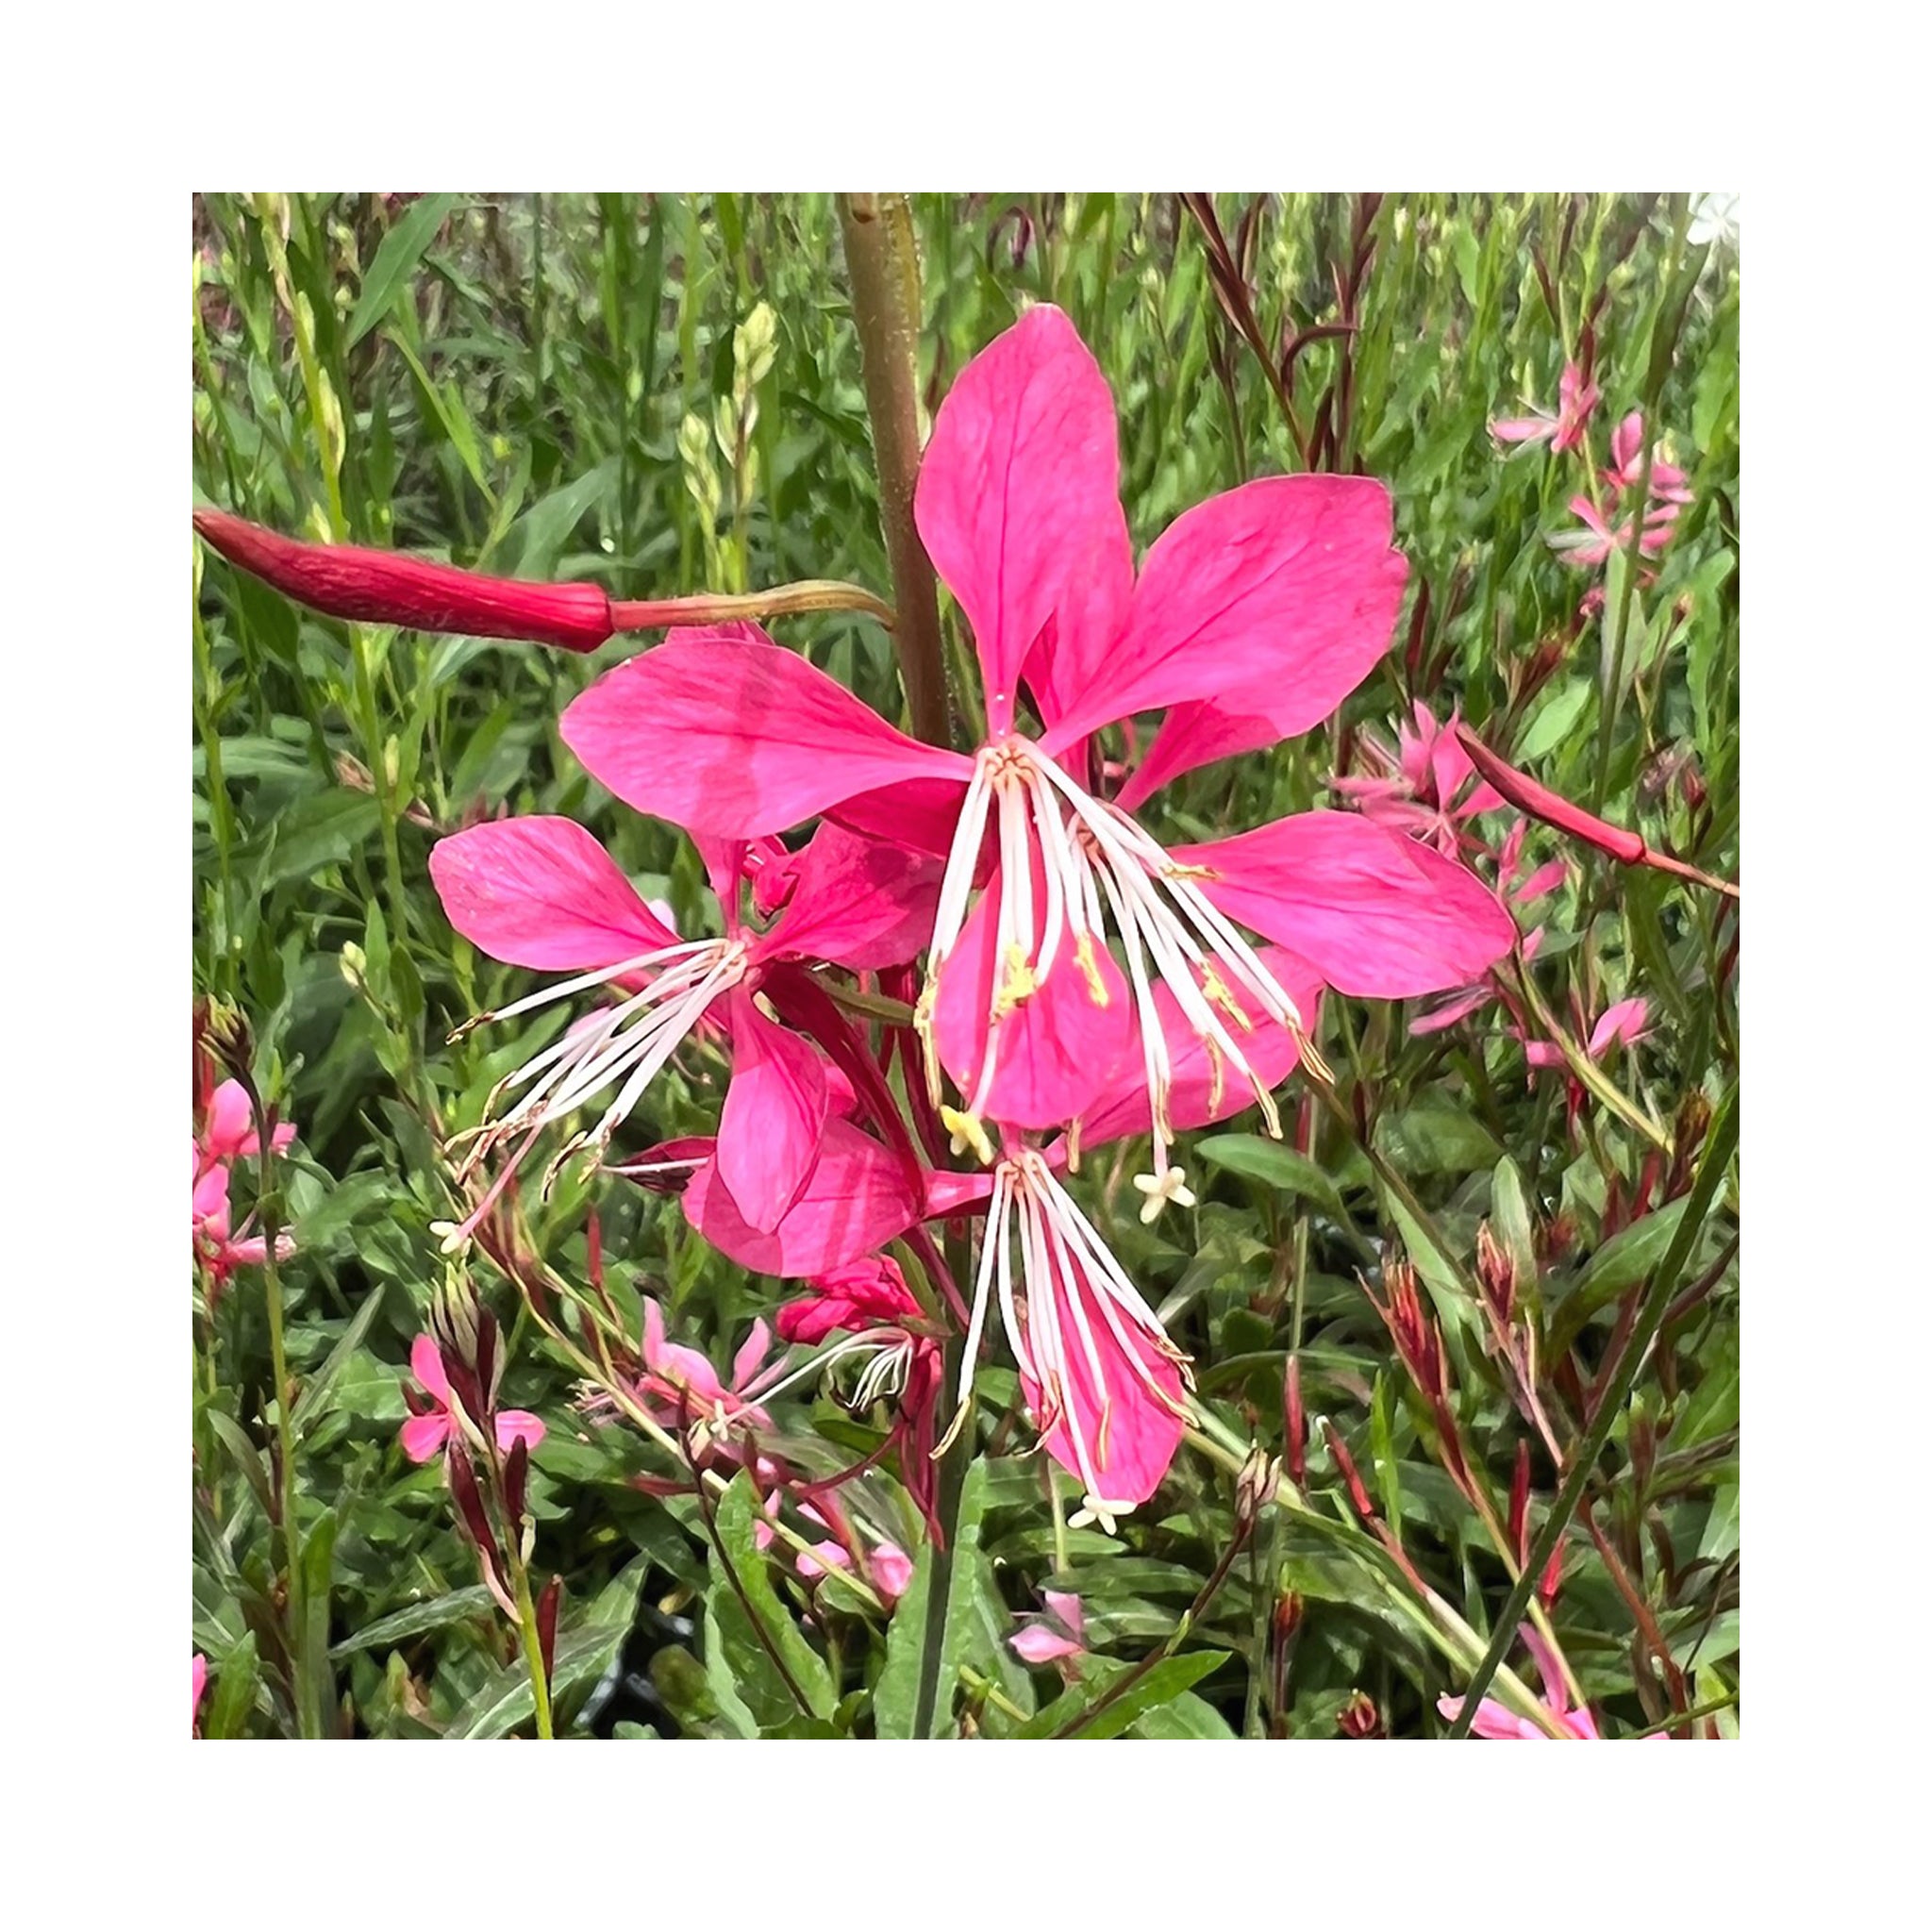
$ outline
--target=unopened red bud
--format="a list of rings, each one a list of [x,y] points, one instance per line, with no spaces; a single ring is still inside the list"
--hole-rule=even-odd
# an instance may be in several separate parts
[[[1478,1224],[1475,1250],[1475,1264],[1478,1280],[1499,1324],[1507,1329],[1512,1320],[1517,1290],[1515,1263],[1512,1255],[1496,1239],[1488,1221]]]
[[[1302,1623],[1305,1611],[1304,1600],[1297,1592],[1288,1591],[1277,1597],[1273,1611],[1273,1634],[1276,1644],[1285,1646],[1296,1634]]]
[[[521,1434],[514,1439],[504,1463],[504,1504],[513,1540],[518,1533],[526,1514],[525,1508],[528,1467],[528,1449],[525,1438]]]
[[[1508,1530],[1520,1564],[1527,1563],[1529,1545],[1527,1508],[1529,1499],[1530,1458],[1527,1441],[1518,1441],[1509,1501]]]
[[[1353,1739],[1373,1739],[1382,1736],[1381,1717],[1374,1701],[1365,1693],[1356,1690],[1337,1716],[1338,1726],[1344,1736]]]
[[[1648,853],[1641,836],[1605,822],[1506,763],[1466,725],[1457,725],[1458,740],[1479,773],[1507,801],[1542,822],[1580,839],[1625,863],[1640,863]]]
[[[555,1671],[556,1639],[563,1586],[561,1575],[554,1575],[540,1596],[536,1607],[539,1639],[546,1682],[553,1681]]]
[[[297,602],[332,617],[462,635],[537,641],[584,653],[594,650],[616,630],[608,596],[596,585],[553,585],[486,576],[443,564],[366,547],[299,542],[220,510],[200,508],[193,514],[193,525],[204,541],[236,566],[258,577]]]
[[[1563,1560],[1563,1553],[1560,1543],[1552,1553],[1540,1583],[1539,1591],[1541,1600],[1546,1607],[1554,1605],[1560,1588]]]
[[[452,1436],[445,1455],[448,1477],[460,1522],[480,1554],[493,1570],[499,1566],[498,1551],[471,1460],[462,1444]]]
[[[1346,1485],[1354,1507],[1365,1522],[1374,1522],[1377,1513],[1346,1444],[1332,1424],[1324,1419],[1322,1425],[1324,1437],[1332,1457]]]

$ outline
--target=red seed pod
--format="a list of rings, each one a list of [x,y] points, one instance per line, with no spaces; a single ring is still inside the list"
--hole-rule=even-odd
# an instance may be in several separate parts
[[[616,629],[608,597],[599,587],[587,584],[553,585],[492,577],[391,552],[348,545],[302,543],[220,510],[198,508],[192,521],[202,539],[232,563],[309,608],[334,617],[477,637],[532,641],[579,652],[594,651]]]
[[[492,1569],[500,1569],[499,1554],[472,1463],[466,1451],[452,1434],[445,1458],[447,1474],[461,1524],[479,1551]]]

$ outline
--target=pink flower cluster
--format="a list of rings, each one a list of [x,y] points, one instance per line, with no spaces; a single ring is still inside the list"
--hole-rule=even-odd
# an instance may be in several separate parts
[[[1189,1362],[1069,1184],[1085,1150],[1134,1139],[1148,1152],[1133,1181],[1143,1221],[1195,1205],[1177,1136],[1253,1106],[1278,1135],[1277,1088],[1298,1065],[1326,1078],[1313,1042],[1323,993],[1404,999],[1471,985],[1515,941],[1510,913],[1458,861],[1453,817],[1425,844],[1357,811],[1310,810],[1204,843],[1174,842],[1156,830],[1160,794],[1188,774],[1294,738],[1327,719],[1386,652],[1407,579],[1386,490],[1369,477],[1311,475],[1258,479],[1184,512],[1137,562],[1121,503],[1114,402],[1099,366],[1059,309],[1034,308],[964,368],[936,415],[913,505],[919,533],[970,634],[981,675],[967,751],[912,741],[808,661],[745,623],[686,629],[603,675],[564,712],[563,741],[615,797],[691,838],[716,897],[715,929],[679,933],[582,826],[552,815],[481,824],[440,842],[430,871],[451,923],[490,957],[559,979],[472,1022],[501,1021],[568,1000],[576,1018],[505,1081],[458,1173],[468,1212],[444,1234],[452,1250],[471,1237],[541,1148],[547,1174],[579,1158],[679,1194],[691,1224],[743,1267],[809,1285],[779,1316],[779,1336],[816,1370],[856,1370],[854,1399],[891,1403],[901,1470],[917,1498],[937,1450],[941,1339],[964,1329],[951,1429],[965,1429],[994,1313],[1041,1443],[1080,1484],[1079,1522],[1113,1523],[1155,1491],[1188,1418]],[[210,541],[327,607],[368,616],[390,603],[505,627],[538,610],[541,638],[584,649],[616,622],[608,609],[550,608],[544,589],[405,572],[212,525]],[[799,1372],[766,1370],[760,1332],[725,1383],[646,1315],[640,1397],[728,1439]],[[714,1135],[621,1153],[614,1141],[684,1042],[703,1034],[731,1068]],[[971,1279],[954,1279],[929,1223],[982,1224]],[[1578,424],[1595,400],[1579,387],[1564,406]],[[918,1263],[909,1288],[887,1249]]]
[[[205,1273],[211,1297],[217,1294],[237,1266],[262,1263],[267,1254],[266,1236],[252,1232],[255,1223],[252,1213],[239,1227],[233,1225],[229,1200],[231,1165],[238,1159],[258,1159],[260,1142],[254,1128],[247,1094],[241,1083],[231,1079],[212,1088],[198,1108],[200,1119],[192,1133],[192,1250],[195,1261]],[[272,1128],[271,1145],[277,1154],[292,1142],[297,1131],[293,1123],[282,1123]],[[276,1237],[275,1258],[284,1260],[295,1251],[292,1237],[282,1231]],[[207,1085],[198,1069],[197,1088]]]

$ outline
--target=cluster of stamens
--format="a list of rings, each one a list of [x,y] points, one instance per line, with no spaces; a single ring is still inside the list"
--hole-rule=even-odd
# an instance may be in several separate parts
[[[654,1078],[715,999],[744,978],[749,949],[742,940],[711,939],[658,949],[567,980],[492,1012],[477,1015],[451,1035],[452,1041],[477,1025],[511,1018],[589,991],[612,985],[641,972],[653,975],[641,989],[575,1023],[558,1040],[498,1083],[485,1106],[483,1123],[450,1141],[450,1147],[470,1143],[455,1177],[460,1188],[508,1141],[518,1142],[463,1223],[439,1225],[444,1252],[453,1252],[466,1241],[536,1145],[544,1130],[618,1085],[619,1091],[593,1125],[572,1136],[547,1165],[541,1187],[546,1195],[559,1170],[583,1148],[593,1148],[597,1158]],[[504,1096],[525,1089],[508,1112],[496,1112]]]
[[[1010,1350],[1021,1371],[1041,1392],[1036,1430],[1042,1441],[1063,1424],[1072,1457],[1086,1491],[1075,1524],[1097,1521],[1111,1533],[1115,1516],[1132,1506],[1107,1498],[1112,1398],[1109,1377],[1095,1339],[1095,1322],[1104,1323],[1134,1377],[1152,1399],[1177,1416],[1187,1414],[1148,1365],[1135,1337],[1152,1344],[1191,1385],[1189,1366],[1087,1216],[1062,1187],[1039,1149],[1009,1151],[995,1166],[951,1430],[934,1454],[942,1454],[964,1422],[990,1305],[996,1294]],[[1101,1408],[1091,1437],[1080,1405],[1068,1399],[1071,1345],[1078,1348],[1089,1384],[1099,1395]]]
[[[979,752],[945,868],[924,989],[915,1012],[931,1099],[938,1106],[941,1091],[935,1024],[939,980],[966,921],[978,859],[991,822],[999,843],[995,958],[985,1054],[961,1118],[981,1119],[997,1072],[1000,1026],[1068,958],[1097,1006],[1111,998],[1097,961],[1110,929],[1124,955],[1148,1091],[1153,1150],[1150,1174],[1137,1179],[1154,1215],[1168,1199],[1190,1206],[1183,1171],[1171,1165],[1173,1063],[1154,996],[1155,983],[1164,983],[1208,1055],[1217,1108],[1226,1068],[1250,1084],[1271,1136],[1281,1137],[1278,1108],[1239,1042],[1261,1016],[1291,1030],[1310,1071],[1324,1077],[1294,1001],[1201,889],[1205,870],[1177,863],[1127,815],[1085,791],[1036,745],[1012,738]]]

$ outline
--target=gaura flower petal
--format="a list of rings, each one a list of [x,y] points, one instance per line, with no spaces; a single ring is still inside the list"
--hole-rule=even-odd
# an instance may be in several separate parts
[[[1028,1624],[1008,1640],[1010,1648],[1027,1662],[1038,1665],[1061,1657],[1082,1654],[1085,1646],[1077,1640],[1057,1631],[1048,1623],[1039,1622]]]
[[[732,1368],[732,1388],[744,1392],[764,1363],[772,1345],[771,1330],[761,1317],[755,1321],[750,1333],[734,1357]]]
[[[697,832],[741,840],[779,832],[859,793],[923,777],[970,779],[971,762],[957,753],[920,744],[901,734],[825,674],[760,635],[747,637],[737,628],[673,631],[662,645],[612,669],[569,705],[559,724],[563,740],[593,776],[632,808]]]
[[[755,1272],[797,1279],[824,1274],[884,1245],[918,1221],[923,1204],[902,1163],[882,1145],[842,1120],[828,1119],[817,1160],[798,1199],[774,1228],[763,1232],[751,1226],[717,1176],[715,1161],[696,1168],[681,1198],[689,1224],[727,1257]]]
[[[855,971],[871,971],[909,961],[922,950],[932,928],[942,868],[937,860],[825,823],[793,863],[794,886],[786,909],[757,950],[761,954],[828,960]]]
[[[409,1418],[402,1425],[400,1432],[401,1444],[408,1458],[418,1464],[428,1461],[441,1452],[452,1426],[452,1418],[445,1408],[431,1413]]]
[[[923,542],[972,626],[984,678],[989,733],[996,740],[1011,729],[1018,681],[1043,629],[1052,621],[1057,638],[1055,661],[1043,675],[1050,692],[1065,689],[1069,673],[1091,670],[1115,640],[1131,579],[1131,555],[1118,494],[1118,440],[1111,392],[1097,364],[1062,310],[1036,306],[966,365],[941,408],[920,468],[914,515]]]
[[[1111,721],[1158,706],[1181,706],[1184,714],[1149,747],[1154,778],[1141,781],[1134,798],[1191,765],[1300,733],[1327,716],[1386,650],[1407,575],[1407,560],[1390,547],[1391,515],[1388,491],[1372,478],[1305,476],[1263,478],[1211,499],[1178,517],[1150,550],[1140,576],[1127,634],[1042,742],[1048,752]],[[1216,698],[1230,694],[1227,719],[1201,719],[1186,701]],[[1174,731],[1172,750],[1159,748],[1170,728]],[[1254,735],[1265,714],[1269,736]]]
[[[808,1041],[764,1017],[749,993],[740,987],[728,994],[726,1009],[732,1038],[733,1070],[722,1111],[716,1156],[719,1178],[749,1226],[768,1234],[798,1199],[816,1158],[827,1113],[827,1095],[819,1056]]]
[[[1019,960],[1000,954],[998,924],[1001,878],[996,874],[972,911],[939,975],[935,1035],[941,1058],[975,1116],[1020,1127],[1054,1128],[1083,1110],[1121,1061],[1132,1039],[1133,1007],[1124,979],[1107,950],[1095,946],[1091,957],[1104,1003],[1097,1001],[1069,945],[1037,984]],[[990,1045],[996,1061],[991,1086],[982,1090],[981,1077]],[[1004,1015],[992,1021],[996,999]]]
[[[438,1405],[447,1407],[450,1400],[450,1389],[438,1344],[430,1335],[419,1334],[412,1343],[410,1354],[410,1371],[417,1383]]]
[[[678,943],[677,936],[653,915],[599,842],[576,822],[558,816],[529,816],[482,824],[438,841],[429,855],[429,872],[452,925],[493,958],[541,971],[594,969]]]
[[[1465,985],[1510,950],[1517,934],[1513,920],[1474,875],[1424,845],[1402,839],[1354,814],[1319,810],[1284,819],[1216,843],[1173,850],[1175,860],[1208,870],[1201,889],[1226,915],[1307,960],[1329,985],[1345,993],[1376,998],[1405,997]]]
[[[1026,1403],[1046,1428],[1043,1440],[1047,1454],[1106,1503],[1125,1509],[1145,1501],[1159,1485],[1177,1451],[1184,1426],[1179,1412],[1183,1384],[1178,1367],[1152,1339],[1130,1325],[1124,1331],[1142,1363],[1174,1406],[1170,1408],[1143,1386],[1111,1324],[1096,1312],[1090,1315],[1084,1337],[1066,1312],[1070,1299],[1063,1291],[1055,1307],[1062,1401],[1056,1414],[1039,1384],[1022,1369],[1021,1381]],[[1041,1336],[1029,1312],[1028,1343],[1038,1362]],[[1076,1428],[1087,1448],[1090,1466],[1083,1468],[1074,1433]],[[1089,1336],[1101,1369],[1097,1376],[1086,1344]]]
[[[661,1307],[654,1297],[643,1297],[644,1324],[642,1356],[646,1369],[666,1383],[684,1390],[703,1405],[721,1401],[725,1392],[708,1357],[692,1348],[668,1342]]]
[[[1163,985],[1154,990],[1154,1002],[1169,1049],[1171,1068],[1168,1111],[1174,1131],[1186,1131],[1228,1119],[1255,1104],[1256,1096],[1248,1083],[1224,1065],[1218,1070],[1207,1044],[1183,1017],[1174,994]],[[1143,1063],[1129,1054],[1080,1120],[1079,1144],[1086,1149],[1148,1131],[1148,1091]],[[1285,1081],[1300,1061],[1300,1048],[1291,1031],[1255,1011],[1251,1030],[1237,1029],[1236,1036],[1254,1074],[1272,1091]],[[1313,1028],[1324,980],[1312,966],[1274,946],[1257,948],[1258,959],[1294,1001],[1307,1027]]]
[[[519,1410],[500,1411],[495,1420],[495,1436],[499,1451],[507,1455],[516,1441],[523,1441],[527,1450],[535,1450],[546,1435],[546,1425],[540,1418],[529,1412]]]

